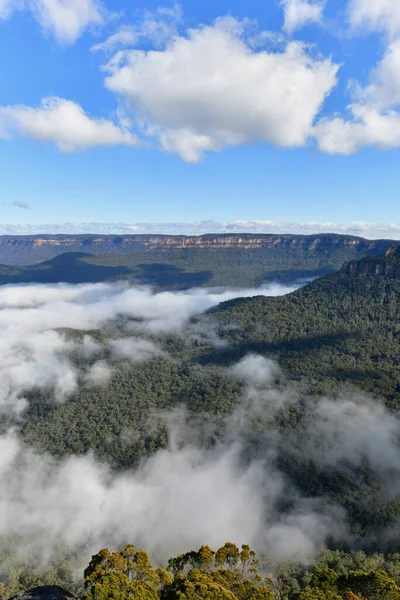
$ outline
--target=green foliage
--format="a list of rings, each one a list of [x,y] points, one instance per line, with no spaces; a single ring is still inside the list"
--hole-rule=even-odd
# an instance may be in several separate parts
[[[109,549],[104,549],[94,556],[85,572],[85,593],[84,600],[104,600],[108,598],[119,600],[126,598],[142,598],[148,600],[159,597],[163,600],[204,600],[210,598],[216,600],[272,600],[272,593],[258,573],[255,553],[247,546],[243,546],[241,551],[233,543],[227,543],[215,553],[207,546],[170,559],[168,567],[169,572],[160,569],[154,570],[144,550],[137,550],[131,545],[127,546],[120,552],[110,553]]]
[[[392,408],[400,409],[400,256],[396,254],[388,257],[366,259],[358,263],[352,263],[341,271],[330,276],[321,278],[292,294],[279,298],[262,297],[232,300],[221,305],[205,316],[198,318],[199,324],[216,323],[219,337],[230,345],[227,350],[202,352],[201,362],[228,364],[237,360],[250,351],[279,358],[279,362],[290,380],[300,387],[307,383],[307,391],[312,394],[337,393],[346,384],[380,396]],[[383,273],[377,276],[376,271]]]
[[[0,598],[7,599],[30,588],[46,584],[59,585],[72,591],[81,600],[123,600],[127,599],[152,600],[242,600],[400,600],[400,555],[368,554],[358,551],[349,553],[325,550],[313,565],[308,567],[297,565],[279,565],[272,574],[260,568],[256,555],[247,545],[237,549],[236,544],[228,543],[215,552],[208,546],[203,546],[197,551],[191,551],[169,560],[167,570],[153,567],[146,552],[129,545],[118,552],[110,552],[107,548],[94,555],[84,573],[85,578],[84,589],[80,588],[76,576],[72,577],[74,560],[61,553],[46,562],[38,563],[33,552],[25,566],[16,553],[13,540],[7,539],[9,556],[4,562],[4,554],[0,558]]]
[[[158,415],[182,405],[186,407],[193,418],[205,419],[229,414],[242,393],[243,385],[231,379],[219,368],[211,366],[203,368],[178,359],[173,362],[158,357],[145,363],[128,366],[115,364],[115,373],[109,384],[92,388],[82,387],[65,403],[59,403],[47,393],[29,393],[30,404],[20,425],[20,431],[25,441],[40,451],[48,451],[59,457],[74,454],[83,454],[92,449],[99,458],[118,468],[131,468],[139,464],[141,459],[168,445],[165,425]]]
[[[172,577],[165,571],[161,569],[154,569],[149,560],[148,554],[143,550],[136,550],[133,545],[128,545],[120,552],[110,553],[109,549],[104,549],[94,556],[84,573],[85,581],[85,589],[84,600],[104,600],[108,598],[114,600],[122,600],[126,598],[134,598],[140,600],[158,600],[158,592],[167,585],[172,583]]]
[[[32,588],[43,585],[59,585],[79,595],[82,587],[80,568],[83,559],[83,553],[76,551],[68,551],[62,548],[54,548],[53,553],[50,557],[46,556],[41,556],[34,543],[30,544],[21,536],[8,536],[0,536],[0,599],[6,599],[12,597]]]
[[[289,383],[300,391],[297,405],[282,409],[270,427],[277,428],[284,443],[275,463],[294,484],[308,495],[329,497],[346,509],[354,536],[360,540],[379,539],[379,533],[400,516],[400,499],[385,499],[367,464],[349,464],[340,469],[325,467],[286,449],[300,442],[317,397],[327,393],[333,396],[354,386],[381,397],[391,411],[400,410],[400,259],[396,254],[382,259],[370,259],[350,265],[338,273],[314,282],[302,290],[283,298],[255,298],[228,302],[198,320],[201,325],[217,324],[218,335],[228,346],[217,349],[200,345],[191,346],[176,338],[159,339],[175,358],[173,362],[160,357],[138,366],[119,368],[108,386],[91,389],[82,387],[69,401],[59,405],[49,395],[34,393],[29,394],[30,405],[18,427],[25,441],[39,449],[60,456],[85,453],[91,450],[118,469],[131,467],[167,443],[166,429],[155,415],[182,404],[187,406],[190,418],[202,423],[217,423],[232,411],[243,390],[243,384],[229,378],[223,370],[252,350],[279,360]],[[209,597],[243,600],[274,597],[280,600],[352,600],[399,599],[400,555],[351,553],[329,550],[311,568],[280,566],[271,584],[259,581],[256,557],[249,548],[227,544],[215,553],[207,546],[171,559],[168,571],[153,569],[146,555],[129,546],[119,553],[98,555],[92,561],[87,577],[86,596],[93,599],[130,597],[199,599]],[[6,597],[43,582],[72,586],[75,582],[67,561],[62,568],[55,559],[47,570],[34,561],[20,561],[2,549],[0,560],[0,592]],[[261,418],[250,433],[246,448],[249,459],[253,459],[267,426]],[[110,333],[97,331],[100,341]]]

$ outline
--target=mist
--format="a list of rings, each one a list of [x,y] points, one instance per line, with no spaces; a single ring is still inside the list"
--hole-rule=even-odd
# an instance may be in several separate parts
[[[24,395],[30,389],[52,390],[60,401],[64,401],[79,387],[79,372],[70,357],[79,353],[87,359],[95,358],[102,350],[89,334],[81,340],[71,339],[64,331],[69,329],[87,331],[111,327],[117,318],[123,319],[125,336],[130,332],[136,336],[131,339],[117,340],[110,342],[108,349],[114,355],[135,362],[161,355],[162,351],[157,345],[148,340],[137,337],[143,334],[179,333],[188,321],[218,303],[232,298],[258,295],[273,296],[289,293],[300,286],[267,285],[257,289],[232,290],[217,290],[195,289],[183,292],[166,292],[156,293],[149,287],[131,287],[123,283],[112,284],[0,286],[0,328],[2,332],[0,343],[0,411],[20,413],[26,406]],[[103,383],[112,376],[112,370],[101,361],[96,365],[90,365],[84,378],[87,385]]]
[[[118,548],[129,542],[145,547],[159,564],[170,556],[207,544],[216,548],[228,540],[248,544],[269,555],[270,565],[283,561],[307,563],[329,539],[355,546],[345,510],[326,497],[313,497],[299,490],[279,467],[278,456],[283,450],[297,458],[312,459],[357,481],[355,466],[366,464],[378,482],[383,496],[389,499],[398,493],[400,422],[380,402],[361,394],[307,401],[308,417],[289,441],[284,437],[275,419],[284,409],[306,401],[287,382],[278,363],[260,355],[249,355],[224,371],[226,377],[243,383],[243,395],[231,414],[220,419],[218,424],[193,420],[184,408],[157,416],[167,427],[169,445],[142,461],[138,468],[117,472],[91,454],[58,459],[25,446],[15,425],[0,436],[0,535],[21,535],[21,553],[31,548],[46,562],[60,543],[68,549],[84,548],[85,562],[102,547]],[[219,302],[237,296],[288,294],[295,287],[273,286],[241,291],[201,290],[155,293],[150,288],[133,288],[120,284],[0,287],[0,324],[3,334],[0,344],[0,399],[3,415],[18,414],[23,423],[27,392],[31,389],[51,390],[59,402],[65,402],[81,386],[106,386],[119,360],[136,363],[169,356],[151,336],[156,333],[186,336],[185,327],[190,319]],[[99,343],[92,331],[101,328],[112,336]],[[67,334],[69,329],[80,329],[85,333],[75,338]],[[113,329],[113,322],[123,316],[122,328]],[[82,356],[82,367],[78,367],[73,357]]]

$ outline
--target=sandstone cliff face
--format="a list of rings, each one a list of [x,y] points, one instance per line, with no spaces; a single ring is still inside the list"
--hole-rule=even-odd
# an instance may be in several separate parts
[[[172,248],[180,249],[191,248],[210,248],[214,249],[223,248],[275,248],[281,246],[301,247],[314,250],[320,248],[332,246],[338,247],[355,246],[363,246],[371,248],[378,242],[344,236],[325,235],[317,237],[313,236],[276,235],[269,234],[261,235],[229,235],[182,236],[147,235],[117,236],[87,236],[83,238],[79,236],[72,236],[61,238],[34,237],[26,243],[32,243],[33,247],[48,246],[62,246],[67,247],[80,243],[84,246],[94,246],[109,245],[130,247],[138,245],[153,249]]]
[[[373,276],[390,277],[398,274],[400,267],[400,246],[391,245],[386,251],[383,257],[375,257],[365,258],[359,261],[352,261],[343,266],[342,272],[348,275],[355,276]]]
[[[352,247],[361,256],[384,253],[390,245],[389,240],[372,241],[361,238],[331,234],[308,236],[261,234],[209,234],[201,236],[132,235],[121,236],[115,235],[75,235],[9,236],[0,236],[0,263],[8,265],[25,265],[43,262],[66,252],[84,252],[96,254],[118,253],[125,254],[156,250],[211,249],[243,249],[288,250],[321,253],[328,253]]]

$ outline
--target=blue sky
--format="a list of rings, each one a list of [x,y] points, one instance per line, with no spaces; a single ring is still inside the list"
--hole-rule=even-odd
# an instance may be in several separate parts
[[[391,223],[396,232],[400,218],[398,195],[400,175],[400,4],[386,0],[247,0],[186,0],[176,3],[148,0],[142,4],[116,0],[100,3],[93,0],[0,0],[0,129],[1,223],[14,225],[80,223],[190,223],[211,220],[224,224],[242,221],[262,230],[260,222],[293,223],[349,224],[354,222]]]

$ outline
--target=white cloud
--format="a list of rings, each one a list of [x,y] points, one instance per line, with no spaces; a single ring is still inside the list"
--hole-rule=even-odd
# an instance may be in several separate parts
[[[109,62],[106,68],[110,73],[105,82],[108,89],[120,95],[140,123],[146,136],[155,137],[166,151],[177,153],[187,161],[195,162],[201,159],[205,151],[217,151],[225,147],[260,141],[269,142],[285,147],[297,147],[306,143],[312,124],[326,97],[335,85],[338,67],[329,59],[310,57],[303,44],[290,42],[282,52],[254,51],[246,41],[245,25],[232,18],[218,19],[213,25],[190,30],[187,35],[174,38],[163,51],[148,52],[136,50],[120,51]]]
[[[352,26],[356,28],[365,28],[371,30],[383,31],[392,36],[397,35],[400,31],[400,3],[396,0],[350,0],[348,7],[349,20]]]
[[[139,145],[135,135],[108,120],[92,118],[85,113],[81,106],[71,101],[61,98],[53,97],[44,99],[40,107],[36,108],[20,105],[0,107],[0,137],[8,137],[15,133],[28,138],[44,142],[53,142],[62,152],[73,152],[80,151],[97,146],[115,146],[121,144],[131,146]]]
[[[105,360],[99,360],[91,366],[85,376],[84,381],[90,386],[94,386],[103,385],[109,382],[112,375],[112,370],[109,366]]]
[[[142,41],[150,41],[155,48],[161,48],[178,33],[178,26],[182,20],[182,11],[179,5],[176,4],[170,8],[166,8],[160,7],[153,11],[145,11],[142,20],[136,25],[122,25],[117,32],[108,37],[104,42],[96,44],[92,47],[92,51],[114,52],[117,48],[133,47]]]
[[[102,25],[107,12],[98,0],[0,0],[0,19],[8,19],[15,10],[30,10],[44,31],[54,36],[61,44],[70,44],[76,41],[88,28]]]
[[[400,113],[398,109],[400,105],[400,41],[396,40],[389,45],[383,58],[371,72],[368,85],[363,87],[358,84],[352,85],[353,102],[348,108],[351,114],[351,118],[347,120],[340,116],[320,120],[314,129],[314,133],[320,149],[331,154],[337,153],[347,155],[355,152],[366,146],[377,146],[384,149],[400,147]]]
[[[278,364],[272,360],[259,355],[250,354],[234,365],[230,370],[231,375],[236,378],[246,380],[250,386],[272,385],[275,380],[280,378],[282,374]]]
[[[59,42],[67,44],[73,43],[89,27],[103,24],[102,7],[96,0],[30,0],[30,6],[38,22],[45,31],[52,33]]]
[[[325,233],[334,233],[364,237],[368,239],[378,239],[382,238],[400,240],[400,223],[358,222],[343,223],[321,222],[299,222],[260,220],[242,220],[230,222],[221,222],[209,220],[194,222],[169,222],[103,223],[90,222],[86,223],[29,224],[25,225],[5,224],[0,225],[0,235],[6,235],[65,234],[90,234],[143,235],[147,234],[188,235],[193,236],[207,234],[232,233],[250,233],[311,235]]]
[[[371,71],[369,79],[370,83],[364,88],[356,86],[354,92],[357,101],[363,103],[364,105],[373,107],[378,110],[387,110],[400,105],[400,39],[389,44],[384,56],[375,68]]]
[[[326,119],[320,121],[314,130],[321,150],[330,154],[337,154],[348,155],[356,152],[366,146],[377,146],[383,149],[395,148],[400,147],[400,114],[394,111],[386,114],[381,113],[373,109],[367,109],[361,106],[352,106],[353,120],[347,121],[342,118]]]
[[[243,439],[256,416],[264,413],[261,404],[254,412],[249,402],[245,413],[239,405],[234,414],[226,419],[226,436],[222,432],[217,443],[205,449],[201,442],[207,434],[207,426],[189,424],[184,414],[174,413],[167,416],[169,446],[143,461],[138,469],[117,474],[94,460],[93,456],[77,456],[58,461],[44,454],[39,455],[22,446],[12,432],[0,437],[0,535],[24,534],[27,546],[31,543],[37,556],[51,555],[56,545],[85,548],[89,555],[103,546],[118,547],[133,540],[137,545],[145,547],[158,560],[206,543],[217,548],[228,539],[239,544],[248,543],[267,552],[271,551],[272,561],[286,560],[307,561],[328,537],[344,537],[347,531],[344,511],[325,500],[304,497],[290,485],[274,464],[275,452],[264,449],[250,461]],[[280,507],[283,498],[290,507],[283,512]]]
[[[311,2],[307,0],[280,0],[284,11],[284,29],[288,34],[292,34],[295,30],[300,28],[309,23],[321,23],[325,4],[324,2]]]

